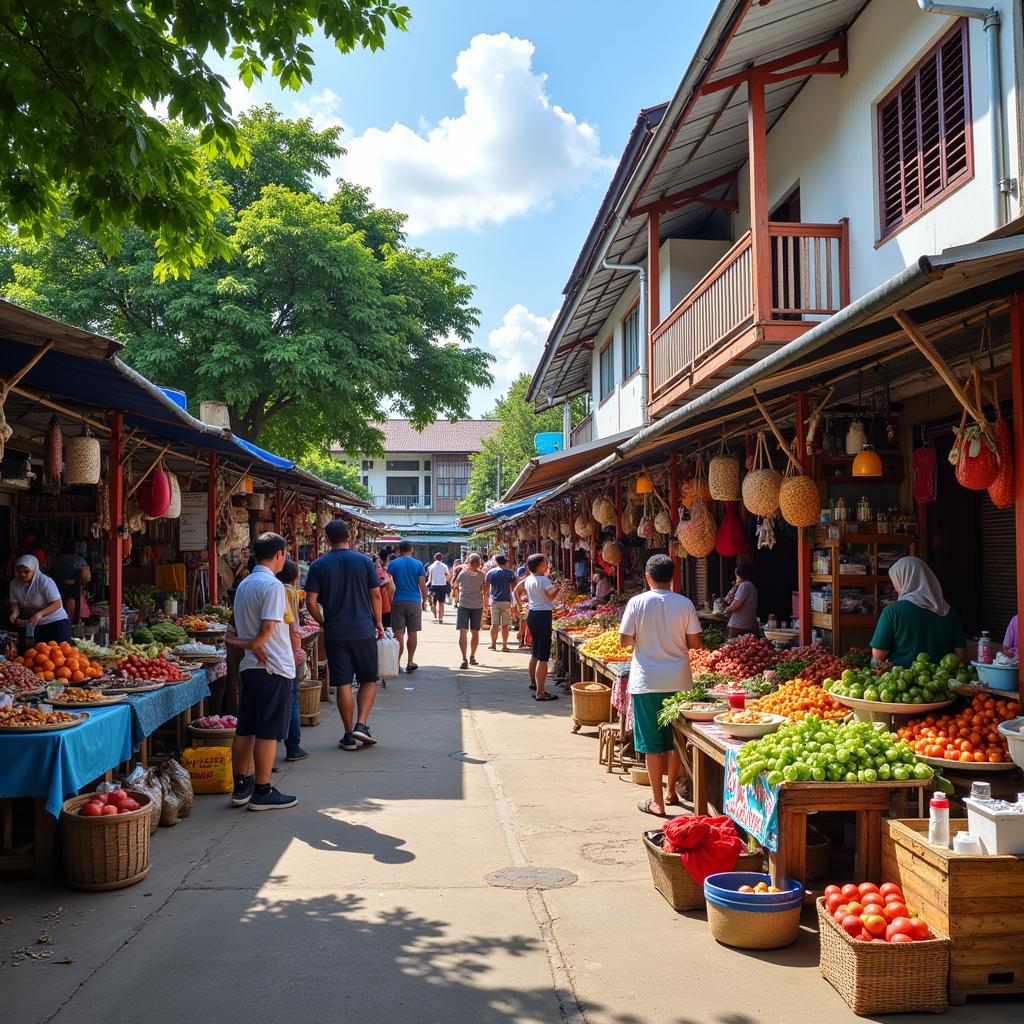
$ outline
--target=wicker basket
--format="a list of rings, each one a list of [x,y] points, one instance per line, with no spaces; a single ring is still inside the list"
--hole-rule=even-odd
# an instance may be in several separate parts
[[[613,540],[608,540],[602,545],[601,552],[601,557],[607,562],[612,565],[619,565],[622,560],[622,549],[618,542]]]
[[[772,468],[766,442],[763,433],[758,433],[753,468],[744,477],[741,487],[742,500],[747,511],[756,516],[771,516],[779,506],[779,493],[782,481],[780,474]]]
[[[123,787],[127,793],[137,800],[141,806],[144,802],[143,797],[148,802],[150,813],[150,831],[151,835],[155,832],[159,826],[162,808],[161,804],[154,801],[150,795],[142,790],[136,788],[129,784],[124,784]]]
[[[820,971],[857,1015],[868,1015],[903,1012],[944,1012],[948,1007],[947,990],[951,941],[947,938],[896,944],[852,940],[825,909],[824,900],[819,898],[817,904],[820,938]]]
[[[318,680],[312,680],[299,684],[300,720],[303,726],[313,727],[320,725],[320,710],[322,683]]]
[[[690,519],[681,523],[678,530],[678,539],[689,554],[696,558],[705,557],[714,550],[717,536],[717,526],[706,504],[699,499],[692,504]]]
[[[721,453],[710,460],[708,468],[708,483],[711,499],[721,501],[739,501],[740,493],[739,461],[735,458]]]
[[[611,717],[611,689],[601,684],[601,690],[588,690],[586,686],[599,684],[576,683],[571,686],[572,698],[572,719],[576,725],[596,726],[609,721]]]
[[[188,729],[190,736],[190,744],[194,747],[202,748],[211,747],[230,747],[236,733],[236,729],[202,729],[190,723]]]
[[[811,527],[819,522],[821,502],[817,484],[807,475],[786,475],[781,484],[778,497],[780,510],[784,520],[791,525],[797,527]]]
[[[743,949],[775,949],[790,945],[798,938],[802,907],[798,906],[775,912],[758,912],[719,907],[710,901],[706,905],[709,926],[712,936],[722,944]]]
[[[74,888],[91,891],[107,891],[126,887],[145,879],[150,867],[150,800],[144,793],[135,796],[141,806],[139,810],[113,816],[82,817],[76,812],[93,797],[93,793],[69,798],[64,804],[60,820],[65,881]]]
[[[574,522],[574,529],[576,536],[583,538],[591,535],[591,519],[581,514],[577,516]]]

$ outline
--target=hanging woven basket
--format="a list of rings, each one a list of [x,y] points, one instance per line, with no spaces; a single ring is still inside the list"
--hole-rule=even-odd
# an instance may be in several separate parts
[[[706,504],[699,499],[694,501],[689,519],[681,524],[678,530],[678,537],[685,550],[694,557],[705,557],[714,550],[717,532],[717,527],[714,519]]]
[[[708,468],[708,486],[711,499],[718,501],[737,501],[740,497],[740,472],[739,461],[734,457],[727,454],[723,444],[721,452],[710,460]]]
[[[601,556],[603,560],[612,565],[619,565],[622,560],[622,549],[620,544],[614,540],[609,540],[604,542],[601,549]]]
[[[593,512],[594,518],[603,526],[609,526],[615,523],[617,514],[614,503],[608,498],[603,496],[594,501]]]
[[[590,535],[591,531],[591,519],[583,515],[578,515],[573,524],[575,533],[577,537],[586,537]]]
[[[95,485],[99,483],[101,472],[101,450],[99,440],[87,432],[79,436],[69,438],[65,447],[65,483],[69,485]]]
[[[160,518],[165,514],[170,504],[170,485],[167,473],[158,466],[152,470],[138,489],[138,499],[142,512],[151,519]]]
[[[810,527],[816,525],[820,518],[820,497],[817,485],[812,479],[803,474],[787,474],[781,484],[779,494],[779,506],[783,519],[793,527]]]
[[[663,509],[656,514],[654,521],[655,530],[661,535],[670,535],[673,531],[672,521],[668,513]]]
[[[175,475],[167,473],[170,491],[170,498],[167,510],[161,518],[170,519],[176,519],[180,517],[181,511],[181,493],[179,481]]]
[[[754,458],[754,468],[744,476],[741,489],[743,504],[750,513],[756,516],[770,516],[778,509],[781,484],[781,476],[771,466],[770,458],[763,432],[758,432],[757,445]]]
[[[637,532],[639,517],[636,510],[632,504],[628,504],[619,517],[620,531],[626,535],[631,535]]]

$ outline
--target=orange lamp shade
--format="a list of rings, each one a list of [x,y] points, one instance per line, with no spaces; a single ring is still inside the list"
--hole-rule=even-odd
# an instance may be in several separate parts
[[[852,475],[858,477],[880,477],[883,472],[882,460],[870,445],[865,444],[863,450],[855,456],[852,466]]]
[[[654,487],[653,482],[648,474],[642,474],[637,478],[636,485],[636,492],[639,494],[649,494],[654,493]]]

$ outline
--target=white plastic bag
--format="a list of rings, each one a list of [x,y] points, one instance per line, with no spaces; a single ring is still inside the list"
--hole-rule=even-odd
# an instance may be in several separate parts
[[[387,629],[384,637],[378,640],[378,676],[383,681],[397,678],[399,674],[399,643],[394,637],[392,631]]]

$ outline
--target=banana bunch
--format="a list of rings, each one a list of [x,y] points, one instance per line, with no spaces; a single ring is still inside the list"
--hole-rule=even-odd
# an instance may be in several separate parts
[[[599,659],[607,663],[624,662],[630,661],[632,657],[632,647],[624,648],[619,643],[617,629],[610,629],[603,632],[598,636],[588,640],[579,648],[582,654]]]

